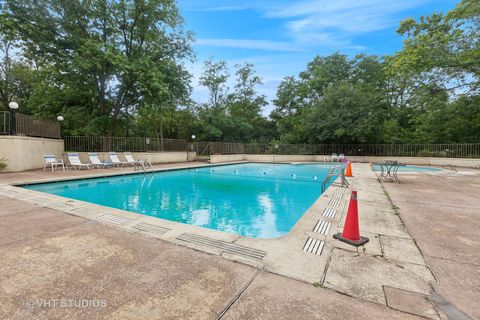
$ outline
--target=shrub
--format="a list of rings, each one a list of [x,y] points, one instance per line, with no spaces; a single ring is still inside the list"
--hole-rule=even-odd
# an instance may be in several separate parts
[[[1,158],[0,161],[0,172],[4,170],[7,166],[6,160],[7,162],[7,160],[3,158]]]

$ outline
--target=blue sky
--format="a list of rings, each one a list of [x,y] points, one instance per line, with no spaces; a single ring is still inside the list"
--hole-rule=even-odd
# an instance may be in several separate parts
[[[338,51],[352,56],[359,53],[382,55],[393,53],[401,48],[402,40],[395,32],[401,20],[410,17],[418,17],[436,12],[445,12],[454,8],[458,0],[293,0],[260,1],[241,0],[178,0],[178,4],[185,21],[185,28],[194,32],[196,41],[193,47],[197,55],[197,61],[188,67],[195,78],[193,97],[196,101],[206,101],[207,91],[198,85],[198,77],[202,71],[204,61],[209,58],[227,61],[232,68],[231,73],[233,82],[233,65],[237,63],[252,62],[258,74],[263,78],[264,85],[258,90],[270,100],[274,98],[278,84],[285,76],[296,75],[317,55],[327,55]],[[266,115],[273,109],[270,104],[263,111]]]

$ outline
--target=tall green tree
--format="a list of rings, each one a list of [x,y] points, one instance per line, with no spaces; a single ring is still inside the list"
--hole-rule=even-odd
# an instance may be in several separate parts
[[[57,88],[78,93],[81,105],[91,107],[77,108],[87,113],[84,117],[96,123],[95,127],[100,127],[101,133],[124,133],[116,126],[122,117],[128,118],[145,100],[158,98],[158,91],[172,86],[166,74],[179,68],[179,60],[187,58],[191,55],[189,44],[192,37],[182,31],[182,21],[174,0],[119,0],[115,1],[99,0],[32,0],[20,1],[8,0],[7,14],[12,19],[23,42],[25,53],[25,57],[39,66],[56,74],[47,84],[52,88],[48,92],[56,92],[60,97],[61,104],[68,108],[65,99]],[[183,94],[185,84],[183,75],[178,84]],[[66,110],[56,110],[57,114]]]

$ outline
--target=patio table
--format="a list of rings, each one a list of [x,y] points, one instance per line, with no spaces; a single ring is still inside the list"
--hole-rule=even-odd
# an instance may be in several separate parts
[[[393,182],[397,182],[400,183],[400,181],[397,174],[398,171],[401,166],[405,166],[405,164],[399,163],[396,161],[388,160],[386,160],[380,163],[376,163],[374,164],[380,166],[381,170],[381,171],[378,177],[378,181],[387,180],[387,179]]]

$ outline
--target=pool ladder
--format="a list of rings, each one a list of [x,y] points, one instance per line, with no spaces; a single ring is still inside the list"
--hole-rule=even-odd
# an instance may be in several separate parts
[[[134,166],[134,171],[140,171],[140,170],[147,174],[148,170],[152,170],[153,168],[153,166],[149,160],[139,160]]]
[[[322,182],[321,188],[322,194],[326,189],[329,183],[332,179],[333,178],[339,177],[341,178],[342,186],[345,187],[349,187],[349,184],[345,177],[345,171],[346,167],[343,165],[338,165],[340,166],[335,166],[331,168],[328,174]]]

